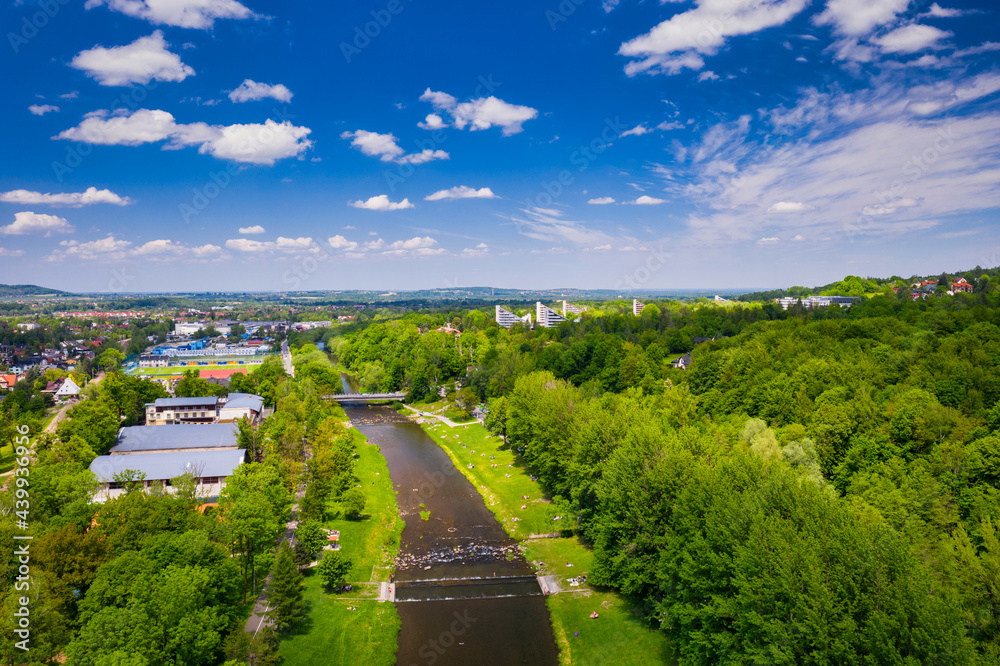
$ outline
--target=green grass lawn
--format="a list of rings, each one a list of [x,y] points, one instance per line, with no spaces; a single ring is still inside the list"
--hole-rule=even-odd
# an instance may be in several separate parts
[[[386,461],[376,446],[363,443],[358,446],[359,458],[356,463],[355,474],[359,478],[367,499],[363,520],[345,520],[339,502],[332,500],[329,504],[331,519],[325,523],[325,527],[340,531],[341,553],[352,560],[354,566],[349,577],[349,582],[388,581],[399,545],[404,523],[400,517]]]
[[[279,653],[285,666],[324,664],[349,664],[353,666],[390,666],[396,662],[397,640],[400,620],[393,604],[359,600],[325,593],[319,577],[313,570],[306,573],[304,598],[307,604],[307,618],[296,632],[280,642]]]
[[[541,487],[518,462],[513,452],[499,449],[504,442],[478,423],[454,428],[437,422],[422,424],[425,430],[451,458],[455,465],[478,490],[498,520],[512,537],[522,539],[532,534],[546,534],[572,527],[570,516],[565,516],[557,521],[552,519],[560,512],[544,495]]]
[[[9,444],[0,448],[0,474],[8,472],[13,468],[15,457],[13,451],[13,444]]]
[[[537,563],[540,574],[557,576],[558,583],[564,592],[550,596],[546,599],[557,644],[560,649],[560,660],[563,665],[598,665],[612,662],[635,665],[674,663],[669,642],[664,634],[652,628],[635,613],[624,599],[614,592],[597,590],[584,583],[577,587],[570,586],[569,580],[593,569],[594,554],[575,538],[535,539],[527,541],[526,557],[532,562]],[[598,612],[599,618],[590,618],[591,612]]]

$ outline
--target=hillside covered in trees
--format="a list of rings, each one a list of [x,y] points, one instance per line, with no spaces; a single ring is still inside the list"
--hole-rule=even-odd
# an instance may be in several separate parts
[[[652,623],[670,636],[682,663],[1000,663],[1000,416],[1000,295],[990,289],[914,302],[898,296],[877,296],[848,309],[785,312],[771,304],[729,307],[664,303],[648,306],[641,316],[591,314],[555,329],[499,329],[484,312],[415,315],[372,324],[341,337],[326,333],[328,348],[370,388],[408,390],[413,400],[431,396],[454,379],[490,406],[486,424],[505,437],[554,498],[578,519],[578,529],[593,546],[598,564],[592,580],[631,596]],[[670,360],[686,350],[693,356],[689,370],[674,369]],[[445,320],[461,329],[460,335],[435,331]]]

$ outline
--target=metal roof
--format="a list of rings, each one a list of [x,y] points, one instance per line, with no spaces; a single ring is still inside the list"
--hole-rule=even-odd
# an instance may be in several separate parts
[[[223,408],[240,408],[238,409],[248,408],[259,413],[263,406],[263,398],[257,395],[242,393],[230,393],[229,398]]]
[[[197,406],[214,407],[218,404],[218,397],[208,397],[186,398],[160,398],[155,400],[153,404],[157,407]]]
[[[145,480],[167,480],[188,472],[197,473],[199,477],[227,477],[232,475],[234,469],[245,461],[245,449],[189,452],[147,453],[123,456],[119,455],[107,455],[96,458],[90,465],[90,470],[97,476],[99,481],[106,483],[114,480],[114,475],[128,469],[145,473]]]
[[[237,446],[237,430],[235,425],[231,423],[221,424],[185,424],[150,426],[137,426],[120,428],[115,445],[110,449],[110,453],[117,453],[172,449],[207,448],[232,448]]]

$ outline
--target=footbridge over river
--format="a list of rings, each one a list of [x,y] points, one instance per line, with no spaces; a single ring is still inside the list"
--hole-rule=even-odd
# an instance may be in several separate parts
[[[402,392],[394,393],[348,393],[325,396],[325,398],[334,400],[340,403],[356,404],[360,404],[377,401],[401,401],[405,399],[406,394]]]

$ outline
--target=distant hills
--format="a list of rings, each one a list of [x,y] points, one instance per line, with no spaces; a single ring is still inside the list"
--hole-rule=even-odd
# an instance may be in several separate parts
[[[70,293],[58,290],[32,285],[14,285],[0,284],[0,298],[11,298],[29,296],[62,296],[71,295]]]

